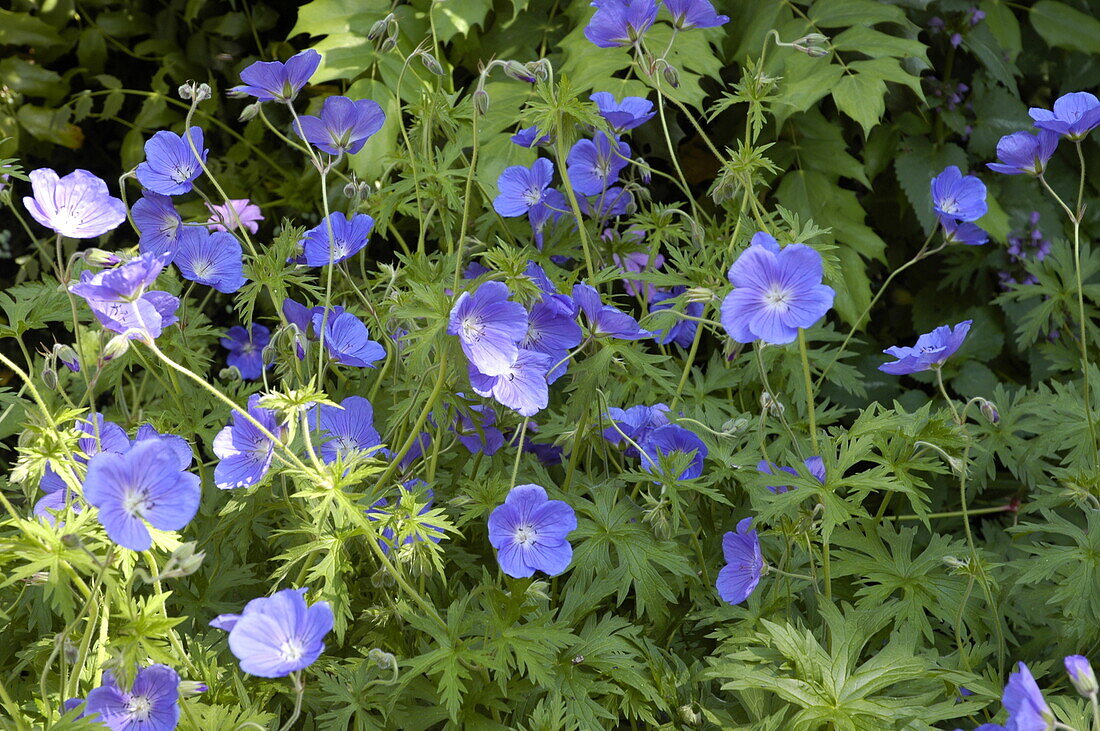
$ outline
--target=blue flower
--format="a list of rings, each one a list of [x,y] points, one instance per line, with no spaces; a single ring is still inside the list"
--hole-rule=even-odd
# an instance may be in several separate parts
[[[373,218],[366,214],[358,214],[350,219],[341,213],[333,213],[315,227],[306,233],[302,240],[303,248],[303,256],[301,262],[309,266],[324,266],[346,260],[365,247],[375,222]],[[331,247],[329,230],[331,224]]]
[[[325,319],[322,308],[315,308],[312,317],[312,324],[315,332],[320,333],[324,323],[324,333],[323,342],[326,350],[335,361],[343,365],[358,367],[373,368],[376,361],[386,358],[385,348],[377,342],[370,339],[367,326],[351,313],[345,312],[340,308],[334,308]]]
[[[1031,108],[1028,113],[1034,121],[1035,126],[1061,135],[1072,141],[1083,139],[1088,133],[1100,125],[1100,101],[1093,94],[1086,92],[1073,92],[1064,95],[1055,101],[1052,111],[1041,108]]]
[[[522,416],[532,416],[547,406],[549,397],[548,382],[548,371],[554,364],[548,356],[540,352],[520,349],[514,362],[502,373],[492,376],[480,372],[471,361],[469,368],[469,372],[472,389],[479,395],[493,398],[503,405],[514,410]]]
[[[513,143],[526,148],[548,146],[551,142],[551,136],[548,134],[541,134],[537,127],[534,126],[521,129],[510,138]]]
[[[604,191],[600,195],[581,198],[579,204],[583,214],[589,217],[604,221],[610,218],[628,213],[634,207],[634,198],[630,190],[617,186],[613,186]]]
[[[1056,133],[1041,128],[1037,134],[1022,131],[1003,136],[997,144],[997,156],[1002,162],[986,164],[989,169],[1003,174],[1014,175],[1023,173],[1034,176],[1042,175],[1047,163],[1056,150],[1060,138]]]
[[[220,344],[231,352],[227,357],[227,365],[238,369],[243,379],[248,380],[254,380],[260,378],[264,369],[263,358],[263,350],[270,341],[270,329],[258,323],[252,323],[249,329],[239,326],[233,326],[227,330],[225,336],[220,339]]]
[[[158,254],[143,254],[116,268],[95,273],[83,271],[78,283],[70,285],[69,291],[85,299],[93,313],[103,326],[116,333],[127,334],[132,338],[143,337],[155,338],[166,328],[177,321],[175,314],[180,300],[165,292],[147,290],[171,259],[171,253]]]
[[[202,172],[200,161],[185,138],[167,130],[155,133],[145,144],[146,161],[139,164],[136,169],[137,180],[147,189],[157,193],[170,196],[183,194],[192,190],[193,182]],[[205,163],[208,151],[203,148],[204,141],[202,129],[196,126],[190,128],[188,135],[201,156],[201,162]]]
[[[63,236],[80,239],[96,238],[114,229],[126,220],[126,207],[122,200],[110,196],[106,182],[84,169],[77,169],[63,177],[59,177],[53,169],[41,168],[30,172],[29,176],[31,183],[33,196],[23,198],[24,207],[37,222]]]
[[[89,692],[82,717],[98,716],[95,721],[115,731],[171,731],[177,727],[181,710],[178,705],[180,678],[174,669],[162,664],[153,664],[138,671],[129,690],[122,690],[111,671],[104,671],[102,685]]]
[[[958,244],[974,246],[986,244],[989,238],[987,232],[975,224],[967,222],[958,222],[953,219],[941,219],[945,241],[951,244]]]
[[[603,304],[598,291],[587,283],[577,283],[573,289],[573,298],[586,317],[592,337],[610,336],[617,339],[634,340],[651,337],[653,333],[643,329],[633,317],[613,306]]]
[[[344,96],[330,96],[323,101],[320,116],[305,115],[300,117],[301,129],[306,140],[321,150],[332,155],[354,154],[360,151],[368,139],[380,130],[385,121],[385,114],[380,105],[370,99],[352,100]]]
[[[595,102],[600,114],[607,122],[614,132],[619,133],[635,128],[648,121],[656,114],[653,103],[643,97],[625,96],[620,103],[610,92],[596,92],[589,97],[591,101]]]
[[[675,424],[669,424],[653,429],[640,444],[642,451],[642,467],[652,473],[659,473],[659,459],[677,452],[691,456],[691,461],[676,479],[683,480],[693,479],[702,476],[705,458],[708,454],[708,450],[704,442],[693,432]]]
[[[222,293],[234,293],[247,281],[243,275],[243,252],[239,241],[235,236],[226,232],[210,232],[204,227],[188,227],[179,235],[173,260],[185,279],[209,286]]]
[[[812,456],[803,461],[807,471],[821,483],[825,482],[826,474],[823,459],[819,456]],[[781,467],[762,459],[757,466],[759,472],[770,475],[775,475],[779,471],[798,477],[798,471],[791,467]],[[794,487],[787,485],[765,486],[772,494],[783,494]]]
[[[213,451],[220,461],[215,468],[214,475],[215,485],[220,489],[230,489],[250,486],[260,482],[269,470],[274,455],[274,443],[249,420],[234,411],[231,423],[220,430],[213,441]],[[276,412],[259,406],[260,395],[254,393],[248,400],[247,412],[269,432],[278,438],[282,438],[282,430],[279,425]]]
[[[461,347],[471,365],[486,376],[498,376],[510,369],[515,362],[519,352],[517,344],[526,334],[528,326],[527,314],[522,305],[509,300],[511,293],[506,285],[496,280],[482,283],[474,293],[464,292],[459,296],[449,316],[448,333],[459,337]]]
[[[736,527],[736,532],[726,532],[723,537],[723,552],[727,565],[720,570],[716,583],[716,587],[722,600],[733,605],[743,602],[751,595],[759,583],[764,565],[759,539],[756,530],[750,530],[752,517],[741,520]]]
[[[313,49],[308,49],[293,56],[285,62],[255,62],[243,70],[240,75],[244,84],[232,88],[229,92],[242,96],[246,95],[255,97],[260,101],[273,101],[288,102],[294,99],[298,92],[305,86],[320,64],[321,55]]]
[[[882,352],[895,357],[895,361],[880,365],[879,370],[894,375],[912,374],[938,367],[957,351],[964,341],[969,331],[972,321],[966,320],[954,326],[941,326],[928,333],[921,335],[913,347],[903,346],[892,346]]]
[[[497,183],[499,193],[492,203],[497,213],[504,217],[515,217],[524,215],[543,202],[554,173],[554,165],[549,159],[539,158],[529,168],[519,165],[506,168],[499,177]]]
[[[612,139],[602,132],[597,132],[592,140],[582,139],[574,144],[567,157],[567,171],[573,187],[577,192],[589,196],[596,196],[605,192],[618,178],[620,172],[628,163],[631,153],[630,147],[624,142]]]
[[[524,484],[511,489],[504,503],[493,510],[488,519],[489,541],[497,551],[497,559],[502,571],[513,578],[531,577],[537,570],[553,577],[565,571],[572,559],[572,548],[566,536],[578,527],[575,512],[566,502],[548,499],[545,490],[538,485]]]
[[[665,330],[654,331],[654,340],[662,345],[674,342],[682,348],[689,348],[694,340],[699,322],[679,317],[674,324]],[[651,312],[655,312],[673,308],[672,300],[687,291],[685,286],[674,287],[671,291],[661,290],[655,290],[651,299]],[[684,309],[686,315],[696,318],[701,318],[704,311],[704,306],[703,302],[688,301]]]
[[[142,440],[123,454],[102,451],[90,460],[83,488],[85,500],[99,509],[98,517],[112,541],[123,547],[138,551],[148,550],[153,543],[145,522],[159,530],[179,530],[186,526],[197,512],[201,494],[200,480],[197,476],[181,470],[177,454],[165,449],[155,440]]]
[[[606,48],[633,45],[640,41],[642,37],[655,21],[658,13],[658,6],[656,0],[594,0],[590,4],[598,9],[584,29],[584,36],[596,46]]]
[[[613,254],[613,261],[625,272],[636,273],[659,270],[663,265],[665,260],[662,254],[656,254],[651,265],[648,252],[640,251],[628,253],[623,255]],[[638,279],[624,278],[622,282],[627,293],[636,297],[642,297],[649,302],[654,296],[657,290],[655,286]],[[635,237],[640,241],[643,236],[639,235]],[[639,234],[642,232],[633,232]]]
[[[574,313],[564,307],[560,300],[548,297],[532,306],[528,316],[528,326],[524,336],[519,343],[519,348],[540,352],[550,357],[552,366],[556,366],[547,379],[551,383],[567,371],[568,362],[564,362],[570,349],[578,346],[583,338],[582,330],[574,318]]]
[[[988,209],[986,201],[986,186],[975,176],[969,175],[963,176],[958,166],[949,166],[931,181],[930,188],[934,209],[941,219],[953,219],[957,221],[972,222],[984,216]]]
[[[329,603],[322,601],[307,606],[304,596],[307,589],[283,589],[270,597],[263,597],[251,600],[239,615],[221,615],[209,624],[229,632],[228,643],[231,651],[239,661],[241,670],[253,676],[269,678],[283,677],[306,668],[316,661],[325,647],[323,639],[333,627],[334,616]]]
[[[608,409],[605,417],[614,422],[615,426],[606,428],[603,432],[603,437],[612,444],[618,446],[626,443],[625,455],[635,457],[642,456],[623,438],[624,434],[636,444],[640,445],[646,442],[651,432],[658,428],[670,423],[667,417],[669,407],[662,402],[652,406],[636,405],[625,410],[614,407]]]
[[[718,14],[709,0],[664,0],[664,4],[671,14],[673,19],[673,27],[682,30],[689,30],[695,28],[708,28],[720,26],[730,21],[728,16]]]
[[[144,424],[137,429],[134,439],[130,441],[130,448],[140,443],[147,441],[153,441],[162,449],[172,454],[180,470],[185,471],[189,469],[194,458],[194,454],[191,447],[185,439],[177,435],[160,433],[150,424]]]
[[[140,233],[138,244],[140,252],[156,254],[169,253],[174,257],[176,246],[183,229],[181,216],[174,207],[170,197],[149,190],[145,190],[141,199],[132,206],[131,213],[134,223]]]
[[[1029,670],[1023,662],[1019,662],[1017,672],[1011,674],[1002,694],[1002,702],[1009,715],[1008,723],[1006,727],[1009,731],[1046,731],[1055,718]]]
[[[341,459],[345,460],[355,454],[361,453],[369,455],[376,454],[382,443],[382,438],[373,423],[373,408],[369,400],[360,396],[349,396],[342,401],[339,407],[324,404],[312,407],[307,417],[311,428],[316,429],[319,409],[319,421],[322,438],[320,454],[324,462],[331,463]]]
[[[487,457],[494,454],[504,445],[504,436],[500,429],[495,426],[496,416],[492,409],[483,405],[476,404],[469,406],[470,411],[477,416],[476,421],[473,416],[460,411],[457,416],[454,431],[459,440],[471,454],[484,453]]]
[[[752,238],[752,243],[729,268],[728,277],[735,288],[724,300],[721,307],[721,321],[728,334],[737,342],[748,343],[758,339],[771,344],[785,344],[795,341],[799,329],[812,327],[831,308],[835,294],[832,288],[822,283],[823,267],[821,255],[811,247],[797,243],[780,248],[776,240],[765,232],[759,232]]]
[[[1081,655],[1071,655],[1064,658],[1064,665],[1074,687],[1080,695],[1087,698],[1095,695],[1100,688],[1094,671],[1087,658]]]

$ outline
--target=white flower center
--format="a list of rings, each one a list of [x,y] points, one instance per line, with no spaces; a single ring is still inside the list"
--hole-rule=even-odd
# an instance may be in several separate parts
[[[792,295],[791,291],[775,284],[765,293],[764,298],[765,304],[771,308],[786,311],[789,307],[789,301]]]
[[[464,338],[468,341],[476,341],[480,339],[484,333],[484,326],[478,317],[467,317],[462,320],[461,327]]]
[[[213,263],[209,260],[204,260],[200,259],[195,261],[192,266],[195,276],[200,279],[209,279],[213,271]]]
[[[538,534],[534,527],[529,525],[522,525],[516,528],[514,536],[516,542],[522,545],[532,544],[537,540]]]
[[[172,168],[170,174],[171,179],[178,184],[185,182],[191,177],[195,169],[194,165],[177,165]]]
[[[132,696],[126,704],[126,711],[132,720],[141,721],[143,722],[148,720],[152,709],[152,705],[149,699],[144,696]]]
[[[295,637],[284,642],[279,648],[280,656],[284,662],[297,662],[304,656],[304,649],[300,641]]]
[[[138,489],[126,493],[122,502],[122,506],[126,513],[132,516],[138,516],[143,514],[149,507],[149,502],[147,494],[144,490]]]
[[[948,213],[953,213],[957,212],[959,206],[957,200],[951,196],[943,200],[940,205],[941,210]]]
[[[531,187],[526,190],[523,194],[523,200],[529,206],[533,206],[539,203],[542,199],[543,194],[541,188]]]

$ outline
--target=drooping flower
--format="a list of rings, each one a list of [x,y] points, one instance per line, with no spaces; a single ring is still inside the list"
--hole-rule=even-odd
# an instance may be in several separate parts
[[[567,568],[572,558],[572,548],[566,536],[578,527],[575,512],[567,503],[557,500],[549,500],[543,487],[533,484],[517,485],[511,489],[504,503],[493,510],[488,519],[489,541],[497,551],[498,563],[505,574],[514,578],[531,577],[537,570],[554,577]]]
[[[598,9],[584,29],[584,36],[597,47],[606,48],[632,45],[637,44],[655,21],[658,13],[658,6],[656,0],[594,0],[590,4]]]
[[[532,416],[547,406],[549,397],[548,382],[548,371],[554,364],[548,356],[540,352],[520,349],[514,362],[502,374],[491,376],[480,372],[471,361],[469,368],[469,372],[472,389],[479,395],[493,398],[503,405],[514,410],[522,416]]]
[[[122,200],[112,197],[105,182],[86,170],[77,169],[61,178],[51,168],[40,168],[29,173],[33,196],[23,198],[24,207],[37,222],[62,236],[80,239],[96,238],[114,229],[126,220],[126,207]]]
[[[826,474],[823,459],[819,456],[812,456],[803,461],[807,471],[821,483],[825,482]],[[797,477],[799,473],[795,468],[778,466],[766,460],[761,460],[757,466],[759,472],[770,475],[775,475],[779,472],[784,472]],[[789,485],[765,486],[772,494],[782,494],[794,488]]]
[[[652,333],[642,328],[633,317],[613,306],[603,304],[598,291],[584,282],[574,285],[573,298],[585,316],[592,336],[597,338],[607,336],[624,340],[634,340],[651,337]]]
[[[964,176],[957,166],[949,166],[932,180],[930,186],[934,209],[941,219],[953,219],[957,221],[972,222],[984,216],[988,210],[986,186],[976,176],[968,175]]]
[[[336,362],[346,366],[374,368],[374,363],[386,356],[385,348],[377,342],[370,339],[369,331],[365,324],[352,314],[336,307],[325,318],[323,308],[314,308],[312,323],[314,332],[323,334],[323,341],[325,349]]]
[[[595,102],[600,114],[608,123],[614,132],[621,133],[637,127],[651,119],[656,114],[653,103],[643,97],[626,96],[619,102],[610,92],[596,92],[589,96],[591,101]]]
[[[683,318],[677,318],[674,324],[663,330],[654,330],[653,335],[655,342],[663,345],[672,342],[683,348],[689,348],[694,341],[699,323],[695,320]],[[652,297],[650,305],[651,312],[656,312],[674,307],[671,300],[687,291],[685,286],[678,286],[669,291],[663,290],[656,290]],[[701,318],[704,311],[704,303],[688,300],[683,313],[692,318]]]
[[[207,222],[207,226],[210,230],[223,232],[232,231],[242,227],[250,233],[257,233],[260,221],[264,220],[261,209],[247,199],[230,199],[223,205],[205,203],[211,214]]]
[[[614,254],[612,258],[616,265],[626,272],[640,273],[649,270],[658,270],[663,266],[665,259],[663,255],[657,253],[651,265],[648,252],[632,252],[624,255]],[[641,296],[647,301],[651,300],[657,291],[655,286],[636,279],[624,278],[622,282],[626,291],[631,295],[636,297]]]
[[[288,102],[294,99],[298,92],[305,86],[320,64],[321,55],[313,49],[308,49],[293,56],[285,62],[255,62],[243,70],[240,76],[244,84],[234,87],[229,91],[240,96],[252,96],[261,101],[271,101]]]
[[[831,287],[822,283],[823,267],[821,255],[811,247],[797,243],[781,248],[773,237],[763,231],[753,236],[751,244],[730,267],[728,277],[735,289],[724,299],[721,308],[721,321],[728,334],[737,342],[746,343],[759,339],[772,344],[785,344],[795,341],[799,328],[809,328],[824,316],[832,305],[835,293]]]
[[[509,138],[513,143],[526,148],[548,146],[552,140],[550,134],[541,134],[537,127],[533,126],[521,129]]]
[[[671,14],[673,19],[673,27],[680,30],[689,30],[695,28],[709,28],[723,25],[729,21],[728,16],[718,14],[709,0],[664,0],[664,4]]]
[[[345,460],[356,453],[376,454],[382,443],[382,438],[373,423],[373,407],[369,400],[360,396],[349,396],[342,401],[339,407],[323,404],[312,407],[307,417],[310,428],[316,430],[319,422],[321,439],[320,454],[324,462],[331,463],[341,459]]]
[[[631,153],[629,145],[621,141],[612,139],[602,132],[597,132],[592,140],[582,139],[574,144],[567,157],[567,169],[570,181],[577,192],[590,196],[600,195],[618,180],[619,174],[628,163]]]
[[[1072,684],[1080,695],[1087,698],[1096,695],[1100,688],[1094,671],[1087,658],[1081,655],[1071,655],[1064,658],[1064,664]]]
[[[735,605],[744,601],[753,593],[761,578],[764,564],[757,531],[751,529],[752,517],[741,520],[736,527],[736,532],[726,532],[723,537],[723,552],[727,565],[721,569],[717,578],[716,585],[720,598],[727,603]]]
[[[1087,92],[1073,92],[1065,94],[1054,102],[1053,111],[1040,108],[1029,108],[1029,113],[1036,127],[1059,134],[1072,141],[1081,140],[1091,131],[1100,125],[1100,102],[1095,95]]]
[[[125,453],[101,452],[90,460],[83,488],[85,500],[99,509],[98,517],[112,541],[123,547],[138,551],[148,550],[153,543],[145,523],[161,530],[179,530],[186,526],[197,512],[201,494],[200,480],[197,476],[181,470],[177,456],[154,440],[142,440]]]
[[[986,231],[973,223],[956,221],[950,218],[941,220],[945,241],[951,244],[959,244],[973,246],[982,245],[988,242],[989,237]]]
[[[299,131],[310,144],[331,155],[354,154],[361,150],[369,138],[379,131],[385,122],[385,114],[380,105],[369,99],[352,100],[344,96],[330,96],[325,99],[319,116],[305,115],[300,117],[301,127]]]
[[[140,234],[138,244],[141,253],[161,254],[167,252],[174,256],[178,239],[183,229],[182,218],[173,205],[170,197],[146,189],[141,199],[134,204],[131,210],[131,215]]]
[[[309,266],[324,266],[346,260],[365,247],[375,222],[371,216],[360,213],[350,218],[339,212],[330,215],[317,226],[307,232],[302,240],[303,250],[302,262]]]
[[[635,448],[629,444],[624,435],[639,446],[646,442],[650,434],[656,429],[670,423],[667,417],[669,407],[662,402],[652,406],[637,405],[624,410],[616,407],[609,408],[604,417],[614,422],[615,426],[606,428],[603,432],[603,437],[610,443],[617,446],[626,444],[625,455],[635,457],[641,456]]]
[[[504,436],[500,429],[495,426],[496,416],[492,409],[480,404],[474,404],[469,407],[472,415],[460,411],[457,415],[454,430],[458,439],[467,449],[472,454],[482,453],[489,457],[494,454],[504,445]]]
[[[521,304],[509,300],[511,292],[503,282],[489,281],[480,285],[474,293],[464,292],[458,297],[449,317],[448,333],[459,337],[462,349],[471,365],[486,376],[497,376],[507,371],[515,362],[519,352],[517,344],[526,334],[528,326],[527,313]]]
[[[274,442],[248,419],[235,411],[231,423],[220,430],[213,441],[213,451],[220,461],[215,468],[214,477],[216,486],[220,489],[230,489],[254,485],[263,479],[270,467],[274,452]],[[276,412],[259,406],[260,395],[254,393],[248,400],[247,412],[273,436],[281,438],[282,432]]]
[[[1002,137],[997,144],[997,156],[1001,162],[987,164],[988,169],[1007,175],[1025,174],[1036,176],[1040,175],[1044,172],[1047,163],[1056,150],[1059,140],[1057,133],[1041,128],[1037,135],[1026,131],[1020,131]]]
[[[1055,718],[1028,668],[1023,662],[1018,662],[1018,671],[1011,674],[1002,694],[1002,702],[1009,715],[1007,728],[1013,731],[1046,731],[1051,725]]]
[[[220,339],[220,344],[230,351],[227,357],[227,366],[236,367],[244,380],[254,380],[260,378],[264,369],[263,356],[263,350],[270,341],[271,334],[270,329],[259,323],[252,323],[248,330],[241,326],[233,326],[227,330],[225,336]]]
[[[914,346],[893,346],[883,351],[897,360],[880,365],[879,370],[894,375],[912,374],[938,367],[957,351],[964,341],[969,331],[972,321],[966,320],[952,327],[946,325],[938,327],[931,332],[921,335]]]
[[[194,180],[202,173],[202,164],[206,162],[208,150],[203,148],[204,141],[202,129],[194,125],[187,134],[201,157],[197,157],[186,138],[171,131],[163,130],[156,133],[145,143],[146,160],[136,167],[136,176],[145,188],[160,194],[171,196],[184,194],[192,190]]]
[[[495,211],[503,217],[515,217],[524,215],[544,201],[549,186],[553,179],[554,165],[548,158],[538,158],[529,168],[521,165],[508,167],[500,175],[497,182],[499,193],[492,203]]]
[[[251,600],[239,615],[221,615],[211,622],[211,626],[228,631],[228,643],[243,672],[259,677],[272,678],[283,677],[306,668],[316,661],[325,648],[324,637],[333,627],[334,615],[328,602],[322,601],[307,606],[304,595],[308,589],[283,589],[270,597],[263,597]]]
[[[175,252],[174,262],[185,279],[209,286],[222,293],[234,293],[246,282],[243,273],[243,251],[238,238],[226,232],[210,232],[203,227],[187,227],[179,236]]]
[[[643,468],[650,472],[656,473],[660,471],[659,459],[678,452],[691,456],[691,461],[676,479],[683,480],[693,479],[702,476],[705,458],[708,454],[708,450],[704,442],[693,432],[676,424],[667,424],[652,430],[640,444],[642,451],[641,455]]]
[[[115,731],[173,731],[178,725],[180,713],[179,702],[180,678],[176,671],[164,664],[153,664],[138,671],[129,690],[123,690],[110,671],[104,671],[102,684],[88,693],[85,710],[82,715],[88,717],[98,714],[96,721]]]
[[[177,298],[163,291],[146,291],[173,257],[169,251],[161,254],[143,254],[116,268],[95,273],[83,271],[78,282],[69,286],[69,291],[85,299],[93,313],[103,326],[112,331],[133,338],[145,337],[156,338],[163,329],[177,322],[176,311],[180,303]]]

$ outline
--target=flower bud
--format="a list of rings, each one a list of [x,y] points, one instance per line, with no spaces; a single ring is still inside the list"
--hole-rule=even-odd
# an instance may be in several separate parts
[[[435,75],[440,76],[444,76],[444,71],[438,60],[432,55],[425,52],[420,52],[420,58],[425,68]]]
[[[195,552],[196,542],[188,542],[182,544],[173,551],[160,574],[159,579],[180,578],[196,573],[201,566],[205,555],[202,551]]]
[[[238,118],[238,122],[246,122],[257,116],[260,110],[260,102],[257,101],[244,107],[244,108]]]
[[[537,79],[541,81],[546,81],[549,79],[552,72],[552,65],[548,59],[544,58],[528,63],[528,68],[532,71]]]
[[[811,33],[793,42],[792,47],[799,51],[805,53],[812,58],[819,58],[828,54],[827,37],[819,33]]]
[[[374,663],[382,670],[387,671],[392,670],[397,667],[396,657],[391,653],[386,652],[378,648],[372,648],[368,651],[367,658],[369,661]]]
[[[178,87],[178,95],[184,100],[191,100],[194,94],[195,89],[193,80],[189,80]]]
[[[200,102],[204,101],[212,96],[211,87],[205,83],[200,83],[194,91],[194,97],[196,102]]]
[[[367,40],[372,42],[378,39],[382,34],[386,32],[389,22],[393,17],[392,12],[382,19],[374,23],[369,30],[367,36]]]
[[[219,371],[219,379],[227,381],[236,381],[243,380],[242,376],[239,370],[236,366],[229,366]]]
[[[56,390],[57,386],[57,375],[55,370],[48,366],[43,369],[41,379],[48,390]]]
[[[83,251],[83,257],[85,262],[93,266],[114,266],[121,263],[122,259],[115,253],[96,248],[91,248]]]
[[[353,179],[344,186],[343,192],[346,198],[354,198],[358,193],[359,187],[353,175]]]
[[[686,292],[686,298],[688,302],[700,302],[705,303],[711,301],[715,295],[714,291],[706,287],[691,287]]]
[[[208,691],[208,686],[203,683],[195,681],[180,681],[178,688],[180,695],[184,697],[201,694]]]
[[[382,42],[379,49],[381,53],[387,53],[391,51],[395,48],[397,43],[395,38],[392,36],[387,36]]]
[[[528,70],[527,65],[513,60],[508,60],[503,66],[505,75],[510,78],[528,83],[533,83],[537,80],[532,72]]]
[[[1095,695],[1100,689],[1094,672],[1087,658],[1080,655],[1071,655],[1064,658],[1066,670],[1074,687],[1081,696],[1088,698]]]
[[[484,89],[478,88],[473,95],[473,103],[476,110],[479,114],[484,115],[488,112],[490,100],[488,93]]]
[[[722,434],[728,436],[734,436],[746,430],[750,424],[749,420],[743,417],[739,417],[726,421],[722,426]]]
[[[666,82],[673,88],[678,88],[680,84],[679,79],[679,75],[675,67],[669,65],[665,65],[662,70],[662,74]]]
[[[979,407],[982,413],[991,424],[996,424],[1000,421],[999,412],[996,407],[990,400],[982,399]]]
[[[130,339],[124,334],[113,337],[104,347],[102,353],[105,360],[109,361],[124,355],[128,350],[130,346]]]
[[[775,399],[773,395],[766,391],[762,391],[760,398],[760,403],[762,410],[771,413],[776,416],[782,416],[785,411],[784,405]]]
[[[78,355],[72,347],[62,344],[55,344],[52,353],[55,358],[68,368],[71,372],[80,372],[80,365]]]

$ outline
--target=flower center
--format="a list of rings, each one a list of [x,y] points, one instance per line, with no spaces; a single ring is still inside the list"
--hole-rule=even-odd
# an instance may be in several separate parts
[[[944,198],[940,205],[941,210],[947,213],[954,213],[958,211],[958,201],[952,197]]]
[[[534,527],[529,525],[522,525],[517,527],[514,536],[516,542],[523,546],[533,544],[537,540],[538,534]]]
[[[283,661],[288,662],[297,662],[304,656],[304,649],[300,641],[296,638],[292,638],[283,643],[280,647],[280,655]]]
[[[170,174],[171,179],[177,184],[181,184],[190,179],[193,174],[195,169],[193,165],[177,165],[172,167]]]
[[[169,216],[165,216],[162,222],[160,229],[161,234],[171,240],[176,240],[181,221]]]
[[[531,187],[524,192],[522,196],[523,200],[529,207],[538,204],[542,199],[542,189],[537,187]]]
[[[771,308],[785,310],[789,308],[789,300],[791,297],[791,291],[778,285],[774,285],[764,294],[764,301]]]
[[[144,513],[149,506],[148,497],[145,490],[141,489],[137,489],[126,493],[122,502],[122,507],[126,513],[132,516],[138,516]]]
[[[209,260],[201,260],[201,259],[194,262],[192,266],[196,278],[203,279],[209,279],[211,274],[213,273],[213,263]]]
[[[476,341],[480,339],[484,333],[484,327],[479,318],[475,317],[468,317],[463,319],[461,327],[464,338],[468,341]]]
[[[126,704],[126,712],[132,720],[141,721],[147,721],[151,713],[152,705],[149,699],[144,696],[132,696]]]

